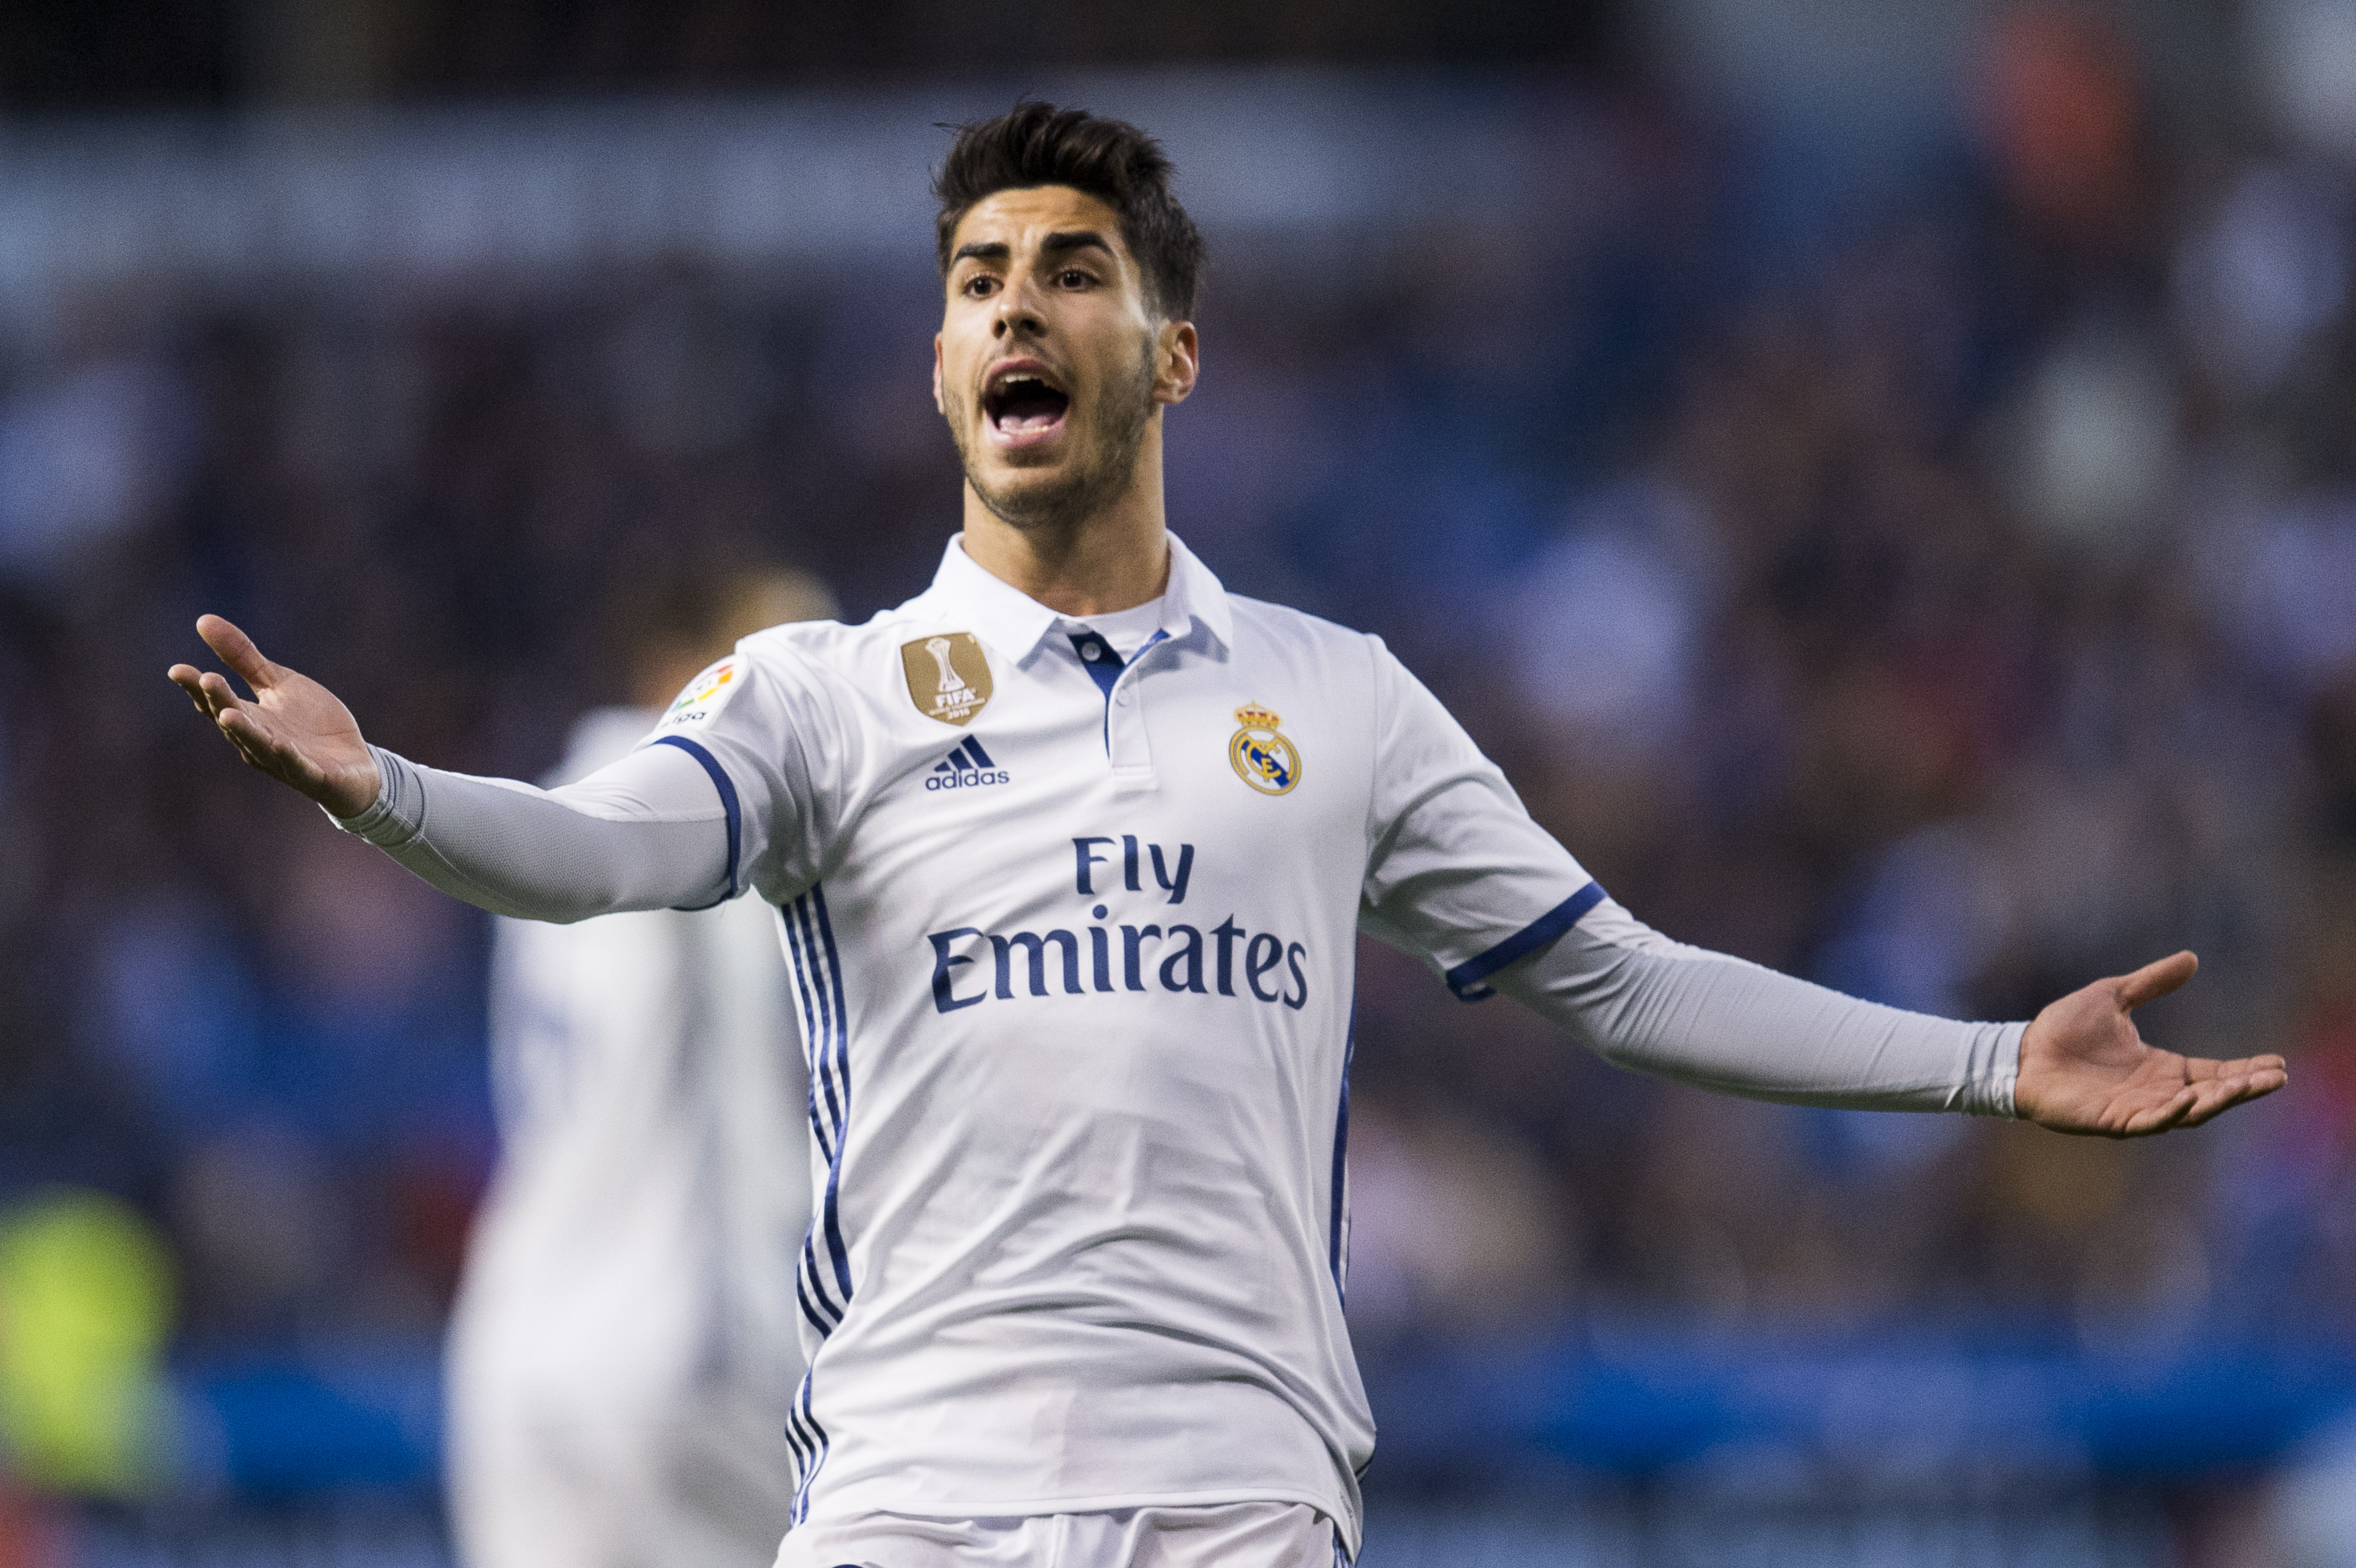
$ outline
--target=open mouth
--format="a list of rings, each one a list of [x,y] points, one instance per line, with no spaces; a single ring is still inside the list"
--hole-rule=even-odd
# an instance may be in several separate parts
[[[991,426],[1005,437],[1020,438],[1042,435],[1060,425],[1069,407],[1070,397],[1042,372],[1025,369],[1003,371],[991,380],[983,398],[983,411]]]

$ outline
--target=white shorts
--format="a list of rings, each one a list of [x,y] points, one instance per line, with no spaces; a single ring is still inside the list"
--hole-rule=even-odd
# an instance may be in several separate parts
[[[1149,1508],[1033,1517],[960,1519],[875,1515],[853,1523],[807,1523],[786,1535],[775,1568],[1347,1568],[1332,1520],[1308,1505],[1263,1501],[1198,1507]]]

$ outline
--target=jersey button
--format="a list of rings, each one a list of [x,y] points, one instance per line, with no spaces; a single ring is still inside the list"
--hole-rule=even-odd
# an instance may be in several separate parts
[[[1092,662],[1098,660],[1102,655],[1098,645],[1093,643],[1083,644],[1080,651],[1084,659]]]

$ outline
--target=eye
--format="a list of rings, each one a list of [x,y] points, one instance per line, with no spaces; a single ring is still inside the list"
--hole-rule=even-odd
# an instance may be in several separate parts
[[[1092,275],[1084,270],[1077,268],[1066,268],[1058,274],[1057,283],[1059,286],[1069,289],[1084,288],[1092,284],[1095,281]]]
[[[987,273],[978,273],[969,277],[962,286],[962,291],[968,297],[976,298],[986,297],[996,291],[1000,281]]]

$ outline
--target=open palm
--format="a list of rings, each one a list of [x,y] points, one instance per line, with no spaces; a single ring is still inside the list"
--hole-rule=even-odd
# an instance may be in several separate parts
[[[225,676],[183,664],[173,666],[166,675],[187,693],[200,713],[212,720],[249,764],[284,782],[341,817],[356,816],[374,802],[380,784],[378,768],[348,709],[321,684],[266,658],[241,630],[220,616],[208,614],[197,622],[198,634],[255,693],[252,700],[240,698]]]
[[[2124,1138],[2199,1125],[2233,1105],[2272,1093],[2288,1082],[2285,1059],[2273,1053],[2232,1061],[2189,1058],[2144,1042],[2130,1016],[2132,1009],[2181,987],[2198,970],[2198,959],[2182,951],[2127,976],[2103,979],[2058,999],[2040,1011],[2023,1035],[2015,1101],[2019,1116],[2066,1133]]]

